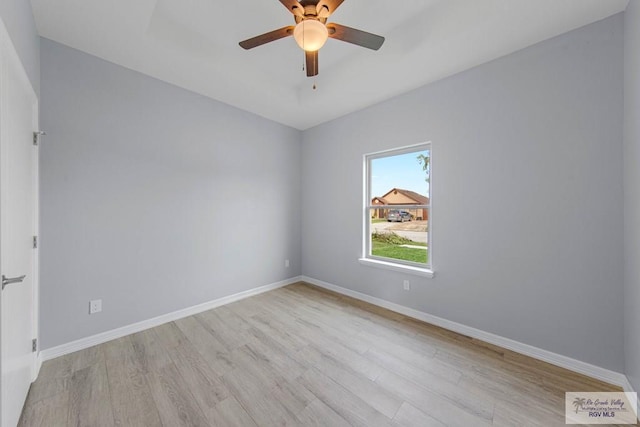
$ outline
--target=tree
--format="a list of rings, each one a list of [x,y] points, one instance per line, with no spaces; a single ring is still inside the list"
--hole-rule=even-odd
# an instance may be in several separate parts
[[[417,157],[418,162],[422,165],[423,170],[426,174],[425,180],[428,184],[429,183],[430,177],[430,155],[420,154]]]

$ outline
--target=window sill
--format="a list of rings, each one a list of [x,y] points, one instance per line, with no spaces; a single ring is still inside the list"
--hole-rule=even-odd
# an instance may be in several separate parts
[[[391,262],[384,261],[367,258],[359,258],[359,263],[365,265],[377,268],[391,270],[404,273],[417,275],[429,278],[434,278],[434,271],[429,269],[399,264]]]

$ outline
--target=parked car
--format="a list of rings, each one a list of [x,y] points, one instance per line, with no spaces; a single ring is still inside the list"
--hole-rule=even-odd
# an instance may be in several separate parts
[[[406,211],[398,210],[390,210],[388,213],[387,217],[387,221],[390,222],[400,222],[411,221],[412,217],[410,213]]]

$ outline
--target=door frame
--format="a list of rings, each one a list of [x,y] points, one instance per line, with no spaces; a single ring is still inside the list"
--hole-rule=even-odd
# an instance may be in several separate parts
[[[7,31],[4,21],[0,17],[0,67],[8,63],[10,67],[15,67],[22,82],[29,93],[32,108],[32,131],[39,130],[39,100],[23,65]],[[32,325],[32,337],[39,341],[39,248],[33,250],[32,290],[32,305],[31,309]],[[34,145],[33,154],[33,166],[32,177],[34,185],[34,223],[32,228],[35,236],[39,236],[39,145]],[[31,377],[32,383],[37,377],[41,364],[40,351],[33,352],[31,363]],[[2,322],[2,294],[0,290],[0,322]],[[0,161],[0,192],[2,185],[2,161]],[[0,128],[0,144],[3,136],[2,128]],[[2,412],[2,400],[0,395],[0,415]],[[3,114],[2,107],[0,104],[0,118]],[[2,365],[2,360],[0,356],[0,369]],[[3,77],[0,68],[0,79]],[[0,347],[2,338],[0,333]],[[0,263],[0,271],[3,267]],[[0,119],[0,127],[2,123]]]

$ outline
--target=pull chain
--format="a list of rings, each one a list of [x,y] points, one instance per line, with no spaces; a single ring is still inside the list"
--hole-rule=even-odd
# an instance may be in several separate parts
[[[302,25],[303,33],[302,31],[303,47],[303,65],[302,70],[305,71],[306,53],[305,49],[304,51],[305,45],[305,30],[304,25],[305,27],[304,20],[302,21]]]
[[[318,67],[317,60],[318,56],[317,51],[316,54],[314,56],[314,69],[316,72],[315,76],[314,77],[313,90],[315,91],[317,88],[316,84],[317,80],[317,73]]]
[[[305,71],[306,58],[307,54],[306,50],[304,49],[305,47],[305,38],[304,23],[305,21],[303,19],[302,23],[303,27],[302,39],[303,55],[303,61],[302,70]],[[315,90],[317,89],[316,80],[314,77],[314,82],[312,87],[314,91]],[[318,69],[317,68],[317,63],[315,63],[315,57],[314,60],[314,68]]]

